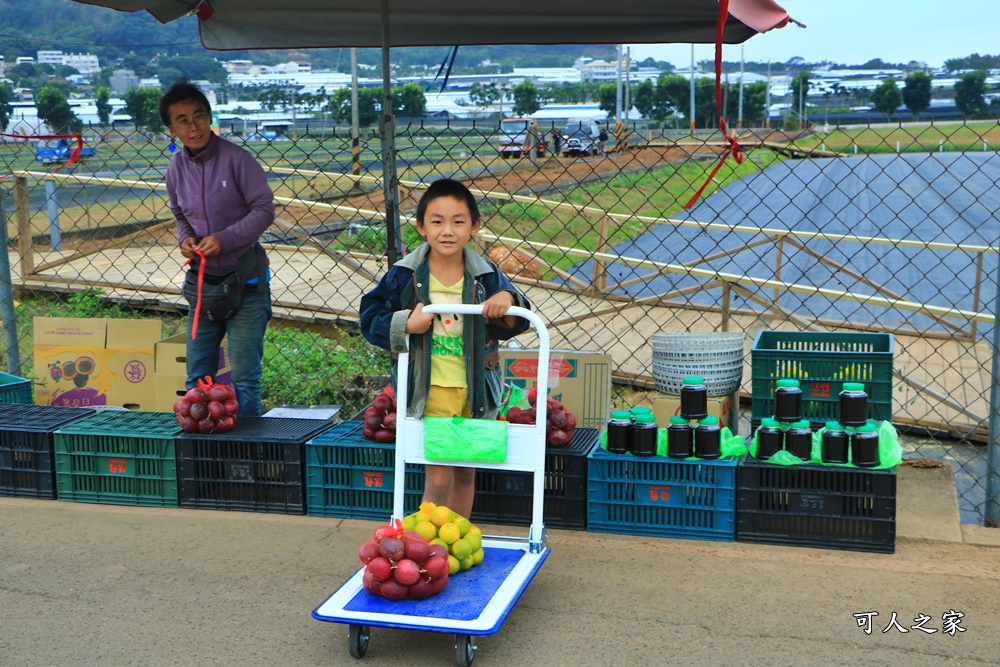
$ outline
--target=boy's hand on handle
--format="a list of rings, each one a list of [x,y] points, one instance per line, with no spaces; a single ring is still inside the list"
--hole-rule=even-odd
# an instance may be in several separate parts
[[[423,312],[423,304],[418,302],[411,313],[407,320],[406,329],[406,333],[411,334],[420,334],[424,333],[430,328],[433,322],[434,316],[435,315]]]
[[[483,315],[486,319],[491,320],[502,318],[510,307],[513,306],[513,296],[508,291],[499,291],[482,303],[483,309]]]

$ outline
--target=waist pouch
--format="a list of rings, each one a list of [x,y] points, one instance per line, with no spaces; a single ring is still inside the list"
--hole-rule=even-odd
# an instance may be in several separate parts
[[[257,244],[241,257],[235,271],[224,272],[204,270],[203,274],[204,280],[200,288],[201,294],[201,302],[200,315],[206,317],[211,321],[223,321],[235,315],[241,308],[247,281],[258,275],[261,281],[266,280],[266,254],[261,244]],[[198,302],[198,262],[192,262],[191,269],[187,272],[181,292],[193,309]]]

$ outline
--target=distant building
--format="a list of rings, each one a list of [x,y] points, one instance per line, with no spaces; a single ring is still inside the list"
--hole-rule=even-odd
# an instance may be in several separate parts
[[[249,74],[254,63],[250,60],[236,59],[238,60],[231,60],[222,62],[223,67],[230,74]]]
[[[63,54],[62,59],[62,64],[66,66],[72,67],[82,74],[88,74],[99,73],[100,68],[98,56],[90,54]]]
[[[21,56],[23,57],[17,57],[15,65],[28,64],[34,64],[35,61],[33,57]]]
[[[62,61],[63,51],[41,50],[36,52],[38,64],[46,64],[55,66],[62,65]]]
[[[6,64],[4,56],[0,54],[0,77],[6,77]]]
[[[578,65],[581,81],[616,81],[618,74],[618,62],[609,62],[602,60],[593,60]]]
[[[139,88],[153,88],[160,89],[162,86],[159,77],[150,77],[148,78],[143,78],[139,80],[138,85]]]
[[[131,88],[135,88],[139,86],[139,79],[133,70],[121,69],[114,71],[109,81],[113,91],[118,94],[124,94]]]

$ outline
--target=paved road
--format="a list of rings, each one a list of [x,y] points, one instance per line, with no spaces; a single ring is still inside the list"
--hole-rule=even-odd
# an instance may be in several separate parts
[[[1000,549],[959,543],[901,540],[894,555],[551,531],[552,554],[498,633],[479,639],[475,665],[723,665],[976,666],[997,664],[1000,659]],[[309,613],[357,568],[356,550],[377,525],[371,522],[216,511],[124,507],[2,498],[0,506],[0,666],[263,665],[303,666],[373,664],[389,666],[452,665],[452,635],[375,628],[363,664],[348,656],[345,626],[314,621]],[[922,613],[936,633],[884,631],[894,611],[905,629]],[[942,615],[953,611],[965,614],[953,635],[943,632]],[[877,611],[871,634],[858,627],[854,614]]]

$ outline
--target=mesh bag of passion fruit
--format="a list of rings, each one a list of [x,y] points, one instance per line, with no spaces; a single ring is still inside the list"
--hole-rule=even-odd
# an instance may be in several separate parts
[[[447,586],[450,573],[447,548],[441,544],[433,543],[414,531],[403,530],[401,521],[397,520],[395,524],[380,526],[358,550],[359,559],[365,567],[362,584],[366,591],[390,600],[422,599],[438,593]]]
[[[466,518],[459,515],[447,507],[424,501],[419,507],[418,511],[401,519],[401,526],[404,531],[413,531],[425,538],[433,545],[446,547],[450,574],[454,575],[477,565],[484,560],[485,554],[482,543],[483,532]]]

